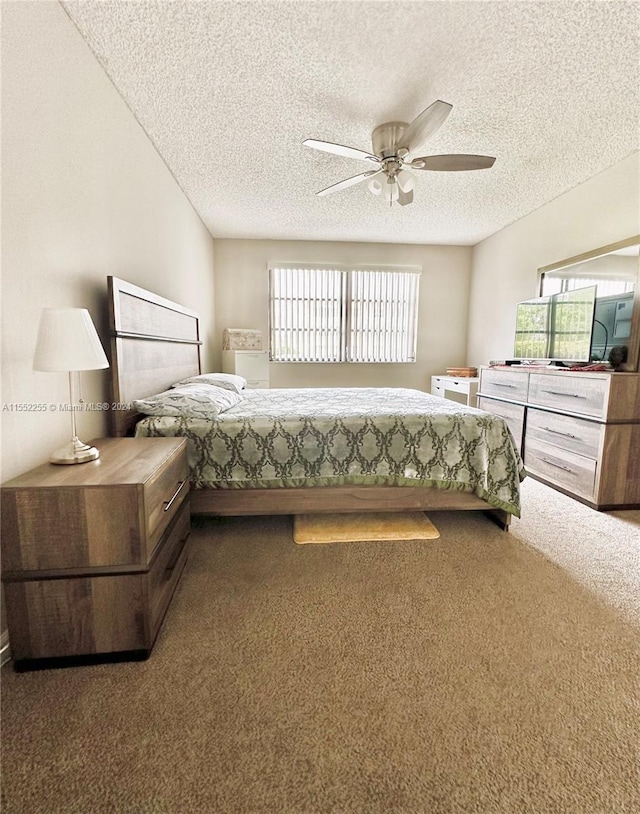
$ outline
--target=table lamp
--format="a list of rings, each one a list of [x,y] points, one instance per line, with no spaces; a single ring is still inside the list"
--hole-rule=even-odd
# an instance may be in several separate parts
[[[42,313],[36,346],[33,368],[38,371],[55,372],[68,372],[69,378],[70,407],[72,426],[72,438],[66,445],[50,455],[50,462],[56,464],[77,464],[99,459],[99,451],[79,440],[76,433],[76,386],[78,382],[79,371],[108,368],[109,364],[87,308],[68,308],[45,308]]]

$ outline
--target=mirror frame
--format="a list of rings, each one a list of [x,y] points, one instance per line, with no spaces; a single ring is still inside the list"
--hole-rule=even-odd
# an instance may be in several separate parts
[[[541,295],[542,287],[542,279],[544,274],[600,257],[630,246],[640,245],[640,234],[557,262],[538,269],[538,291]],[[626,372],[637,372],[640,360],[640,255],[639,257],[634,290],[633,309],[631,331],[628,344],[628,356],[625,366]]]

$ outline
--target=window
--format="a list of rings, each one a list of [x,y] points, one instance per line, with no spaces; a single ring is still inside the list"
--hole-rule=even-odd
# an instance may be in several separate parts
[[[317,267],[298,267],[280,265],[269,268],[270,295],[270,348],[272,361],[307,362],[415,362],[417,327],[417,313],[420,269]]]
[[[595,277],[585,276],[584,278],[555,275],[548,273],[542,275],[542,295],[561,293],[586,287],[597,285],[598,289],[597,293],[598,297],[628,293],[633,292],[634,288],[634,282],[628,280],[604,278],[600,279]]]

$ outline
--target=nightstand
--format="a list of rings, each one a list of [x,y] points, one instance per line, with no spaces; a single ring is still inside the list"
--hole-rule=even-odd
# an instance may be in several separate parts
[[[190,529],[189,486],[186,440],[170,438],[106,438],[90,442],[100,450],[100,459],[85,464],[62,466],[47,463],[2,485],[2,573],[12,656],[16,670],[120,660],[143,659],[149,655],[184,566]]]
[[[222,372],[243,376],[247,381],[246,389],[269,389],[269,356],[268,351],[256,350],[222,350]]]

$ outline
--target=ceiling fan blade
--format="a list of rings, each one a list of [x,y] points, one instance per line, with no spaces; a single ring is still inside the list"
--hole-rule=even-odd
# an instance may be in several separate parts
[[[324,196],[340,190],[344,189],[361,182],[378,174],[383,171],[382,169],[371,170],[336,183],[316,193],[319,196]]]
[[[451,155],[440,155],[420,157],[405,165],[414,170],[445,171],[464,171],[477,170],[491,168],[496,160],[495,157],[476,155],[453,154]]]
[[[410,189],[404,192],[402,188],[398,183],[398,205],[404,206],[409,204],[413,202],[413,189]]]
[[[441,100],[437,100],[415,118],[404,133],[397,148],[410,152],[414,151],[428,140],[441,126],[448,116],[452,109],[452,105]]]
[[[379,157],[358,149],[337,144],[313,139],[307,139],[301,144],[315,149],[349,158],[372,161],[376,163],[380,162]]]

